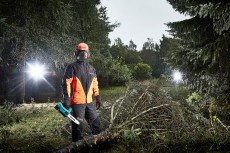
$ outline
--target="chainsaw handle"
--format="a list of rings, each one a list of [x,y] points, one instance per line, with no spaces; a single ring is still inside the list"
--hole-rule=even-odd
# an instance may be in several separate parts
[[[71,108],[67,109],[63,106],[62,102],[57,102],[59,103],[55,106],[55,110],[56,109],[65,117],[69,116],[67,115],[70,114],[71,114],[72,110]]]

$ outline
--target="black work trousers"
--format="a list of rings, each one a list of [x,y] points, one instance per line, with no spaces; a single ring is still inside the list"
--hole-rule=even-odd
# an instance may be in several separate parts
[[[72,122],[72,141],[75,142],[82,139],[83,137],[82,133],[83,129],[83,122],[84,118],[85,118],[90,127],[92,134],[95,135],[99,134],[101,132],[100,121],[98,115],[96,111],[96,103],[94,102],[90,102],[92,103],[80,104],[76,104],[72,105],[73,115],[76,119],[80,121],[80,125],[75,124],[77,123]]]

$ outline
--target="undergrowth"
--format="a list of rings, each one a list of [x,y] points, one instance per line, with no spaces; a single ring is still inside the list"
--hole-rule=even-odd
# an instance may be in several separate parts
[[[27,109],[19,109],[13,105],[8,103],[2,108],[0,110],[1,117],[0,132],[0,152],[26,152],[30,153],[35,152],[51,152],[54,150],[69,144],[70,140],[66,134],[63,130],[63,123],[65,119],[54,109],[42,108],[36,108],[32,106]],[[9,105],[11,107],[4,107]]]
[[[118,101],[116,106],[120,107],[119,102],[124,108],[120,108],[120,112],[113,114],[118,117],[113,122],[119,126],[125,121],[129,124],[123,124],[123,128],[118,129],[120,132],[119,136],[109,144],[110,149],[104,150],[100,150],[101,153],[113,153],[128,152],[132,153],[147,152],[199,152],[229,152],[230,136],[229,130],[224,127],[214,118],[208,118],[211,116],[205,116],[209,123],[205,123],[201,118],[201,112],[197,113],[192,110],[186,100],[192,93],[194,93],[183,87],[164,87],[144,88],[145,94],[141,96],[146,99],[145,103],[148,104],[148,100],[152,100],[151,103],[156,101],[158,106],[165,103],[170,104],[156,109],[152,109],[152,116],[157,118],[157,111],[170,116],[161,118],[169,121],[159,121],[158,124],[162,123],[162,127],[159,128],[155,122],[150,125],[147,124],[151,118],[144,118],[146,125],[142,124],[142,119],[138,115],[140,110],[143,109],[141,105],[142,101],[137,102],[135,99],[124,98],[125,102],[121,99]],[[0,152],[13,152],[40,153],[52,152],[70,144],[71,142],[71,137],[66,127],[68,120],[61,115],[49,104],[45,104],[45,107],[37,108],[33,105],[28,108],[15,107],[12,103],[6,102],[0,109]],[[102,99],[105,105],[104,108],[99,111],[103,128],[107,128],[109,123],[109,118],[111,108],[110,104],[126,94],[126,87],[114,87],[101,90]],[[141,86],[137,84],[136,88],[130,89],[130,96],[133,97],[139,90]],[[130,117],[129,111],[138,113],[131,118],[132,120],[128,122],[122,118],[129,119]],[[131,106],[128,102],[136,103],[135,108],[127,110],[125,108],[129,108]],[[168,127],[162,132],[160,128]],[[143,81],[142,85],[147,83]],[[144,113],[141,115],[149,115]],[[211,125],[209,121],[213,121]]]
[[[52,152],[63,147],[68,145],[72,142],[70,133],[71,131],[69,128],[70,123],[68,119],[64,117],[59,113],[50,105],[53,103],[43,103],[41,108],[35,107],[35,103],[32,103],[29,108],[25,108],[21,106],[16,106],[12,103],[6,101],[3,106],[0,106],[0,152],[4,152],[9,153],[14,152],[39,153]],[[105,101],[111,98],[115,98],[124,93],[126,88],[124,87],[110,87],[112,88],[102,89],[101,91],[102,99],[105,104],[108,103]],[[87,133],[87,127],[85,131]]]

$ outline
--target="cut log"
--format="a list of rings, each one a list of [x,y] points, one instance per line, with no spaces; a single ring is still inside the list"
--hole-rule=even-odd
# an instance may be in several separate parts
[[[76,142],[74,142],[68,146],[67,146],[64,148],[58,150],[53,153],[75,153],[84,152],[85,149],[88,149],[93,147],[94,146],[107,142],[113,138],[111,137],[114,137],[113,133],[112,135],[112,130],[110,129],[106,129],[106,130],[97,135],[94,135],[88,136],[84,138],[83,139]]]

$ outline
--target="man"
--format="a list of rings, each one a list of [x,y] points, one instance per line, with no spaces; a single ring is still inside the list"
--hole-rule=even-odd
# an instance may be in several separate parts
[[[64,101],[63,105],[68,108],[72,107],[73,112],[73,116],[80,121],[80,126],[72,122],[72,141],[75,142],[83,138],[82,132],[83,128],[83,119],[85,118],[89,125],[92,133],[94,135],[101,133],[100,122],[98,115],[96,111],[96,106],[98,109],[101,105],[101,99],[99,93],[98,83],[95,70],[87,61],[90,57],[89,49],[88,45],[84,43],[77,44],[77,49],[74,53],[76,57],[76,62],[68,65],[65,72],[63,80],[63,89]],[[96,99],[96,104],[92,99],[93,93]]]

